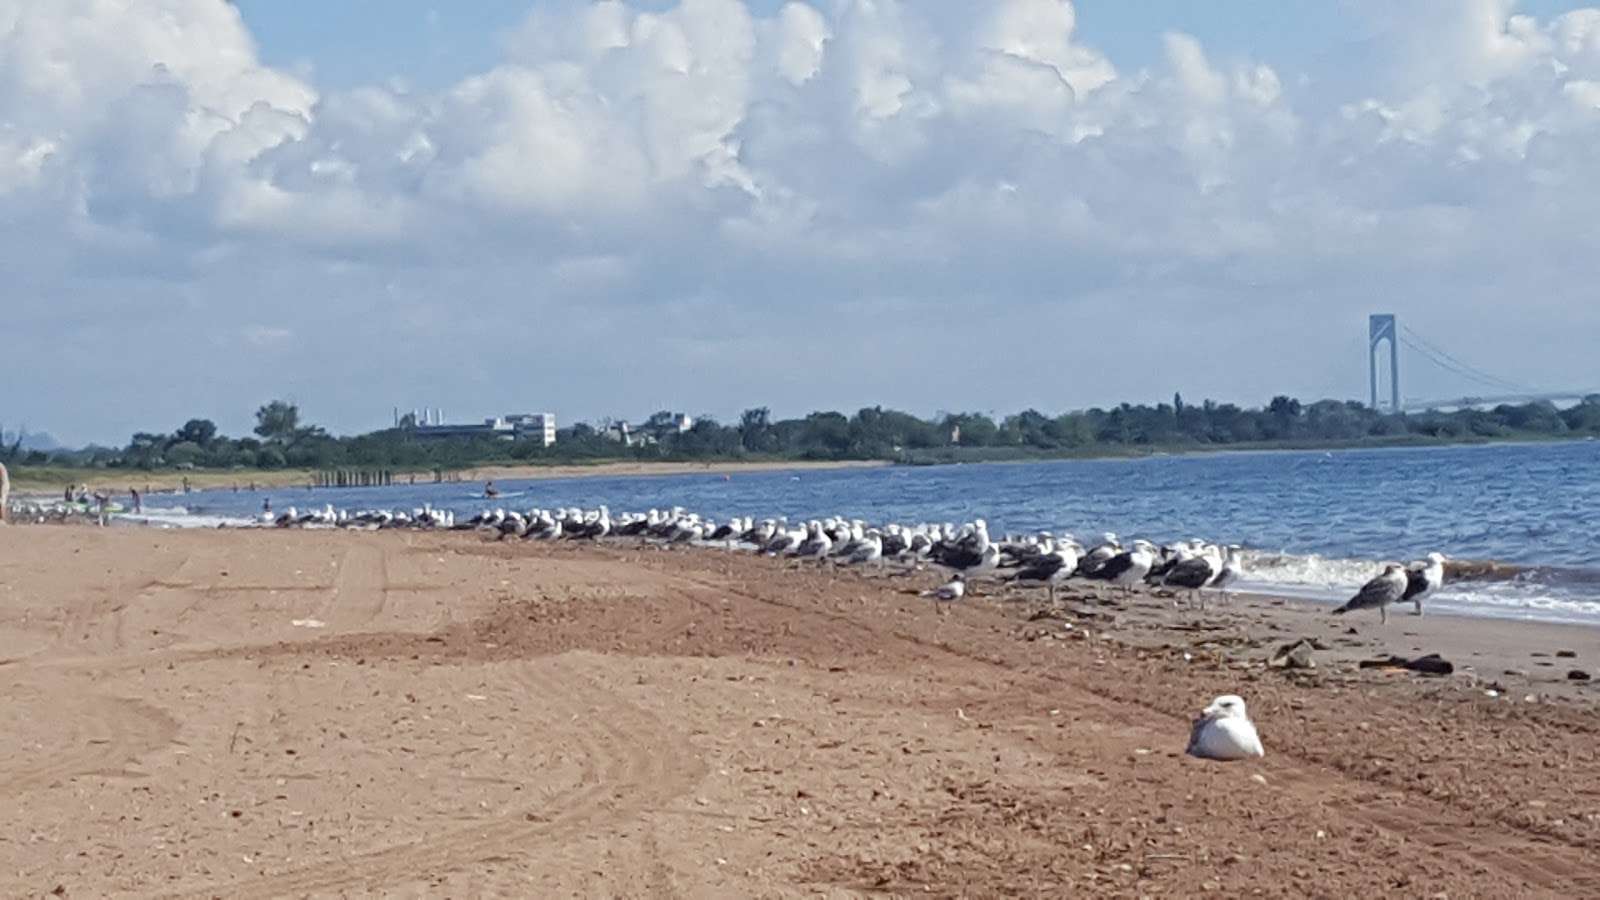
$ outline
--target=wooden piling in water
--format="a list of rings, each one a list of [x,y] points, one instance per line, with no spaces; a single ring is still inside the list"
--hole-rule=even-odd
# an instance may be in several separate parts
[[[394,483],[392,469],[334,469],[317,471],[312,476],[313,486],[342,488],[355,487],[374,487],[389,486]]]

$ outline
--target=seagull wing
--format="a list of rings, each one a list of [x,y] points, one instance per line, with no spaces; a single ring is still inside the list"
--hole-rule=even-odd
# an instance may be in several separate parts
[[[1202,715],[1193,720],[1189,740],[1185,753],[1189,755],[1201,755],[1201,739],[1205,728],[1209,721],[1207,716]]]
[[[1413,567],[1406,571],[1407,583],[1401,600],[1410,600],[1427,590],[1429,586],[1425,571],[1419,567]]]

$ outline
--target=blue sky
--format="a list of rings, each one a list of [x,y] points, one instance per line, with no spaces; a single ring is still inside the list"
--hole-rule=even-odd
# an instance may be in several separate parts
[[[315,0],[234,0],[257,38],[265,61],[276,66],[313,65],[322,84],[347,87],[399,77],[422,89],[442,87],[480,70],[496,58],[495,48],[502,36],[520,23],[532,5],[526,0],[476,0],[466,3],[444,3],[437,0],[342,0],[332,4]],[[1120,66],[1138,68],[1158,64],[1162,54],[1161,33],[1174,30],[1193,34],[1214,52],[1224,56],[1248,56],[1292,67],[1309,56],[1326,53],[1363,39],[1359,18],[1337,2],[1261,0],[1081,0],[1077,7],[1082,39],[1103,49]],[[1521,3],[1526,10],[1557,9],[1577,5],[1547,1]],[[748,3],[758,14],[769,15],[783,4],[779,0]],[[667,0],[632,3],[635,8],[661,10],[673,5]]]
[[[346,87],[398,77],[423,89],[441,87],[480,70],[497,57],[495,49],[502,36],[521,22],[532,6],[552,6],[520,0],[476,0],[466,3],[444,3],[437,0],[342,0],[332,4],[315,0],[234,0],[254,32],[266,62],[281,66],[312,64],[325,85]],[[1161,63],[1163,32],[1180,31],[1197,37],[1214,55],[1262,60],[1291,72],[1305,67],[1309,61],[1335,56],[1367,39],[1369,29],[1351,5],[1336,0],[1082,0],[1076,4],[1081,38],[1105,51],[1121,68],[1145,68]],[[1573,0],[1519,0],[1517,11],[1545,18],[1585,5]],[[761,0],[747,3],[759,15],[769,15],[782,6],[781,0]],[[674,5],[670,0],[632,3],[638,9],[662,10]]]
[[[1364,399],[1366,314],[1386,310],[1452,356],[1507,381],[1543,389],[1596,387],[1589,351],[1600,342],[1593,187],[1600,173],[1600,9],[1549,0],[1344,0],[1340,2],[1052,0],[813,0],[809,3],[637,0],[621,4],[356,0],[180,0],[130,4],[32,0],[0,33],[0,266],[13,302],[1,423],[51,431],[64,441],[122,443],[136,430],[170,430],[196,414],[242,434],[256,407],[278,397],[299,403],[306,418],[341,434],[386,426],[394,407],[442,407],[461,420],[517,411],[553,411],[560,421],[641,418],[663,406],[730,419],[754,405],[784,416],[878,404],[915,411],[1049,412],[1183,396],[1259,405],[1275,394]],[[1401,361],[1408,398],[1440,398],[1478,390],[1407,348]]]

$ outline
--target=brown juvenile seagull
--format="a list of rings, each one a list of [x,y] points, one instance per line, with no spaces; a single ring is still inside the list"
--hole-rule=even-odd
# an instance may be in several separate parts
[[[1341,614],[1354,610],[1373,608],[1378,608],[1380,612],[1380,620],[1386,623],[1386,606],[1402,599],[1408,587],[1408,577],[1404,567],[1398,564],[1391,563],[1386,565],[1383,572],[1366,583],[1356,595],[1339,608],[1333,610],[1333,614]]]

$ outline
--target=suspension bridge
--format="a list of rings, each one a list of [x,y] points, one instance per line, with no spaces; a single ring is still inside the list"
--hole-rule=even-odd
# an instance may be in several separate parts
[[[1547,401],[1551,402],[1580,401],[1591,395],[1600,394],[1600,388],[1581,390],[1554,390],[1532,387],[1495,376],[1458,358],[1429,341],[1416,331],[1403,324],[1392,314],[1374,314],[1369,317],[1369,375],[1371,408],[1394,412],[1412,412],[1433,409],[1441,410]],[[1402,345],[1408,351],[1407,359],[1424,362],[1450,375],[1459,382],[1472,385],[1470,393],[1448,398],[1422,399],[1404,396],[1401,390],[1400,367]],[[1380,386],[1388,387],[1388,402],[1380,405]]]

